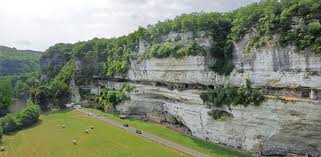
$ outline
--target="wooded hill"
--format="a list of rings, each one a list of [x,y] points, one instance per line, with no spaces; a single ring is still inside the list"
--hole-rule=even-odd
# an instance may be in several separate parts
[[[3,76],[14,75],[18,74],[34,72],[39,71],[40,67],[39,62],[39,60],[41,53],[37,51],[27,50],[18,50],[15,48],[11,48],[3,46],[0,46],[0,77]]]

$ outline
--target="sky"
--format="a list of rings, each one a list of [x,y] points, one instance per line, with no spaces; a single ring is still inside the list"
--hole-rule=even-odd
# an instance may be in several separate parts
[[[232,10],[259,0],[0,0],[0,45],[19,48],[17,49],[30,49],[43,51],[56,43],[73,43],[79,41],[89,40],[96,37],[101,38],[108,38],[121,36],[134,31],[140,26],[145,26],[149,24],[154,24],[160,21],[173,18],[178,15],[183,13],[200,12],[200,11],[209,12],[213,11],[224,12]]]

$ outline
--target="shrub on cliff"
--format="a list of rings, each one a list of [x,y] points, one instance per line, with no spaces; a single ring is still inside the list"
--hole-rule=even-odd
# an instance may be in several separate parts
[[[110,107],[115,108],[116,105],[125,100],[128,98],[124,90],[117,90],[111,89],[113,90],[107,89],[103,91],[102,91],[99,96],[95,99],[97,103],[98,103],[102,106],[105,111],[108,111]]]
[[[250,48],[254,46],[264,46],[264,43],[269,42],[269,40],[273,39],[272,36],[277,35],[277,42],[282,46],[291,45],[295,45],[298,49],[303,50],[306,48],[312,48],[313,51],[317,53],[321,53],[321,43],[317,41],[321,41],[320,21],[320,16],[321,2],[318,0],[278,0],[264,0],[241,8],[234,11],[232,16],[233,22],[232,33],[229,35],[236,41],[240,40],[245,34],[255,32],[255,36],[251,40],[248,45]]]
[[[212,112],[209,113],[214,117],[219,118],[216,116],[223,115],[225,115],[221,112],[216,112],[215,109],[218,108],[222,108],[226,106],[227,106],[230,111],[231,109],[232,104],[234,106],[241,105],[245,107],[249,105],[255,105],[257,106],[261,104],[264,100],[264,95],[258,90],[251,87],[251,82],[248,80],[246,80],[246,84],[238,88],[237,87],[233,87],[230,85],[228,85],[224,87],[221,86],[217,87],[213,90],[211,90],[207,92],[202,93],[200,96],[204,103],[208,105],[209,108],[213,108]]]

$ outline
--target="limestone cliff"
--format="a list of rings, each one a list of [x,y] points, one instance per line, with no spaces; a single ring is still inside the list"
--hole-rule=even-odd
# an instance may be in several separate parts
[[[131,115],[140,114],[146,115],[153,112],[166,112],[176,117],[183,124],[191,130],[192,135],[212,142],[221,144],[236,148],[255,152],[259,155],[273,156],[279,156],[286,155],[291,153],[296,154],[304,154],[308,152],[310,156],[319,156],[321,149],[321,138],[320,134],[321,130],[321,102],[302,101],[290,102],[274,99],[268,99],[260,107],[233,107],[231,111],[233,118],[226,120],[215,120],[207,114],[209,110],[203,103],[199,96],[201,91],[197,90],[186,90],[182,91],[174,90],[170,90],[166,88],[146,85],[136,85],[136,89],[130,94],[131,99],[117,106],[117,109],[123,113]]]
[[[283,47],[273,46],[264,47],[257,49],[252,49],[249,53],[244,53],[243,50],[248,42],[246,38],[235,44],[233,63],[235,67],[230,76],[222,76],[217,74],[208,68],[211,61],[211,59],[205,56],[186,57],[181,59],[170,58],[164,59],[156,59],[154,58],[138,62],[134,60],[131,60],[131,66],[127,77],[131,80],[137,80],[184,83],[199,83],[209,85],[223,84],[229,82],[239,87],[246,79],[250,79],[253,82],[255,86],[260,87],[268,86],[275,87],[285,87],[289,88],[306,87],[320,89],[321,87],[321,61],[321,55],[312,52],[308,50],[302,51],[297,50],[294,46]]]
[[[320,100],[321,92],[321,53],[316,53],[320,46],[309,41],[317,41],[319,37],[307,31],[310,27],[317,31],[321,32],[321,26],[319,22],[306,19],[296,20],[293,26],[303,25],[294,30],[290,29],[293,23],[285,23],[275,16],[267,17],[260,7],[274,8],[277,4],[285,8],[291,4],[282,4],[286,1],[263,1],[261,5],[251,5],[245,13],[241,14],[244,8],[235,13],[236,20],[216,13],[183,15],[172,21],[161,22],[146,29],[141,28],[137,31],[129,35],[113,39],[96,39],[65,46],[57,45],[47,51],[49,55],[42,58],[43,71],[48,71],[42,74],[43,78],[52,78],[69,60],[76,64],[76,73],[74,78],[69,82],[72,95],[72,101],[79,102],[86,99],[90,96],[98,95],[103,88],[120,89],[125,82],[137,87],[129,94],[130,99],[117,106],[117,110],[127,115],[148,117],[152,115],[154,120],[161,122],[157,115],[172,116],[170,121],[177,121],[194,136],[216,143],[254,152],[264,156],[284,156],[292,153],[301,155],[307,152],[310,156],[319,157],[321,150],[321,116],[321,104]],[[253,87],[262,90],[266,96],[274,95],[276,99],[268,99],[259,106],[239,107],[232,107],[229,112],[232,116],[224,120],[214,120],[208,114],[209,109],[201,100],[200,93],[219,85],[229,84],[239,87],[248,79],[253,83]],[[261,32],[270,17],[275,24],[274,32],[281,32],[286,35],[286,45],[280,46],[281,34],[270,34],[268,30]],[[256,47],[252,45],[255,38],[269,38],[266,43]],[[293,39],[294,34],[299,36],[303,34],[310,37],[306,43],[304,39],[297,41]],[[277,96],[289,96],[296,97],[295,101],[281,100]],[[277,16],[294,16],[300,13],[284,14],[279,11]],[[283,24],[286,29],[279,30],[278,24]],[[254,9],[259,12],[254,16],[250,15]],[[219,70],[228,72],[222,74]],[[282,17],[283,21],[289,17]],[[260,24],[261,28],[254,28]],[[265,3],[272,3],[271,6]],[[296,10],[292,9],[288,13]]]

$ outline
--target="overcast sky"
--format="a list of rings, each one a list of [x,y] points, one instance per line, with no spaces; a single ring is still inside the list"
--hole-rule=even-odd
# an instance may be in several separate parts
[[[145,26],[148,24],[153,24],[160,20],[172,18],[179,14],[186,13],[204,11],[217,11],[222,12],[231,10],[258,0],[0,0],[0,45],[8,46],[23,49],[44,50],[56,43],[61,42],[74,42],[91,39],[95,37],[104,38],[114,37],[124,35],[136,30],[138,26]]]

